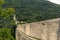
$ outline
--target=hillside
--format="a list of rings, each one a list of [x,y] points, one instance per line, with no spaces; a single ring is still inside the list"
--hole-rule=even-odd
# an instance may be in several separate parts
[[[6,5],[3,6],[6,7],[14,7],[16,10],[15,14],[17,15],[17,19],[20,21],[26,21],[31,22],[44,20],[49,19],[56,18],[60,17],[60,5],[57,5],[45,0],[6,0]]]
[[[57,5],[45,0],[6,0],[5,6],[4,4],[3,7],[14,7],[16,10],[15,14],[16,14],[18,20],[21,21],[33,22],[38,21],[45,20],[49,19],[56,18],[60,17],[60,5]]]

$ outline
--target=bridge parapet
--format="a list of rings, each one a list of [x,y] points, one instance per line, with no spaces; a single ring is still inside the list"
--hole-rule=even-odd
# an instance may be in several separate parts
[[[16,32],[16,35],[18,35],[17,38],[17,40],[38,40],[36,39],[41,40],[39,39],[46,40],[60,40],[60,18],[56,18],[58,19],[47,20],[39,22],[29,23],[25,24],[21,24],[17,25],[17,26],[16,30],[17,28]],[[17,31],[17,30],[18,30],[19,31]]]
[[[17,30],[16,31],[17,36],[16,34],[17,38],[16,40],[42,40],[34,37],[32,37],[30,36],[21,31]]]

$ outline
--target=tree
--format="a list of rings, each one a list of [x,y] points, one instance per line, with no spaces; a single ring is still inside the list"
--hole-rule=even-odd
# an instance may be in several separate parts
[[[12,18],[10,21],[10,17],[14,15],[14,8],[3,8],[2,6],[5,2],[5,0],[0,0],[0,25],[3,24],[1,25],[5,27],[1,28],[0,29],[0,40],[15,40],[15,39],[12,34],[13,32],[11,31],[15,31],[11,29],[13,28],[7,28],[7,26],[13,25],[14,20]],[[9,23],[8,24],[8,22],[9,22]]]
[[[9,26],[8,23],[7,22],[11,22],[9,24],[12,25],[14,25],[14,23],[11,23],[15,21],[13,20],[14,10],[15,12],[14,8],[11,8],[7,7],[9,8],[4,8],[2,7],[5,2],[5,0],[0,0],[0,19],[1,17],[4,21],[4,22],[2,21],[3,26],[7,26],[5,27]],[[11,20],[9,19],[12,18]],[[11,18],[11,16],[12,16],[12,17]],[[6,21],[6,22],[5,22],[5,21]]]
[[[4,28],[0,28],[0,40],[15,40],[15,38],[10,34],[12,34],[11,30],[13,29],[5,27]]]
[[[0,0],[0,6],[2,6],[4,4],[5,0]]]

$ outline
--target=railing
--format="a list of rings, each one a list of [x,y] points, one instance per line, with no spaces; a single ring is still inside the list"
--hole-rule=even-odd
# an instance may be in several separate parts
[[[34,37],[32,37],[26,34],[21,31],[16,30],[18,34],[18,35],[17,39],[18,38],[17,40],[42,40]]]

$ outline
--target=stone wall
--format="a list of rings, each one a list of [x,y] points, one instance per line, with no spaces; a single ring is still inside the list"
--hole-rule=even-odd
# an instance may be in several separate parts
[[[60,40],[60,18],[58,18],[56,19],[46,20],[44,21],[31,23],[25,24],[21,24],[17,25],[17,29],[20,31],[24,32],[25,34],[30,36],[33,37],[38,38],[44,40]]]

